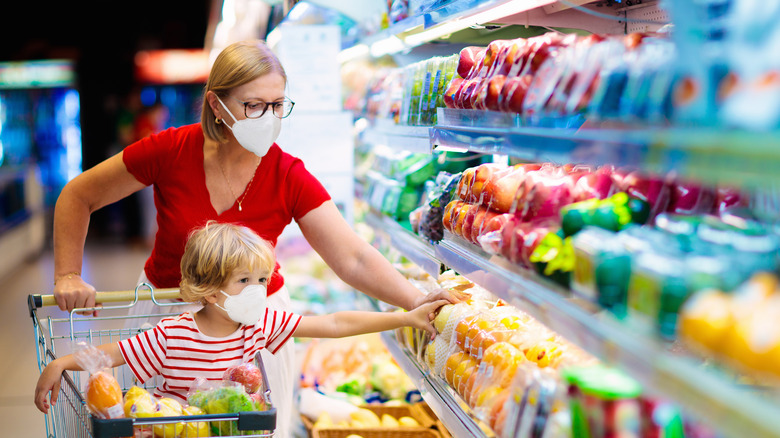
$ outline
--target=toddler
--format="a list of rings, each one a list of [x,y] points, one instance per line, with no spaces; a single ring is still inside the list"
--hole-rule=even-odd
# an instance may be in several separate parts
[[[109,355],[114,367],[127,364],[138,380],[144,382],[157,375],[163,376],[162,383],[153,391],[156,398],[171,397],[185,404],[187,393],[198,376],[213,381],[221,380],[225,370],[231,366],[250,362],[258,351],[265,348],[274,353],[292,337],[336,338],[389,330],[409,326],[425,330],[435,336],[436,332],[431,322],[436,309],[448,302],[443,300],[422,305],[410,312],[373,312],[347,311],[315,316],[300,316],[281,310],[265,308],[266,286],[276,264],[272,245],[244,226],[210,222],[190,235],[181,262],[180,292],[184,301],[203,303],[202,309],[163,319],[154,328],[128,339],[97,347]],[[51,391],[50,404],[56,403],[62,372],[81,370],[71,354],[50,362],[40,375],[35,392],[35,405],[46,414],[50,406],[47,396]]]

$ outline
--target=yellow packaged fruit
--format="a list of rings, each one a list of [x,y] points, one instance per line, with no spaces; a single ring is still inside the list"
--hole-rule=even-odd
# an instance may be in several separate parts
[[[400,426],[398,425],[400,425],[398,420],[394,417],[388,414],[383,414],[381,418],[381,427],[395,428]]]
[[[444,329],[451,315],[454,305],[452,304],[446,304],[440,308],[433,322],[433,324],[438,333],[443,333]]]
[[[124,400],[126,404],[129,401],[135,400],[137,397],[144,396],[150,397],[151,395],[147,390],[141,387],[137,386],[132,386],[125,394]]]
[[[681,311],[678,326],[680,337],[695,346],[709,352],[717,352],[723,344],[723,340],[734,325],[734,320],[731,307],[732,303],[731,297],[726,293],[715,290],[708,290],[697,293],[693,298],[687,301]]]
[[[356,434],[351,434],[346,437],[347,438],[364,438],[360,435]]]
[[[407,416],[403,416],[397,419],[400,427],[420,427],[421,425],[414,418]]]
[[[188,422],[184,424],[180,437],[183,438],[196,438],[210,437],[210,430],[208,422]],[[188,406],[182,410],[185,416],[196,415],[204,415],[206,412],[195,406]]]
[[[313,427],[322,428],[332,427],[334,424],[331,417],[328,412],[324,412],[320,414],[315,422]]]
[[[149,417],[155,414],[157,408],[157,404],[153,397],[148,392],[144,391],[145,395],[138,395],[126,401],[124,407],[125,416],[129,418],[138,418]]]
[[[151,417],[166,417],[179,416],[183,415],[183,408],[179,402],[170,398],[161,398],[158,402],[158,410]],[[184,423],[176,423],[172,424],[158,425],[153,426],[154,435],[163,438],[179,436],[184,428]]]
[[[350,414],[351,423],[354,425],[355,422],[365,425],[362,427],[380,427],[381,421],[377,414],[372,411],[364,408],[360,408]]]

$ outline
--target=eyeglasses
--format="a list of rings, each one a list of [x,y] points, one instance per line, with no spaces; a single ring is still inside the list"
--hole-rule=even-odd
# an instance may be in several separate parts
[[[280,119],[285,118],[290,115],[295,104],[294,102],[287,98],[280,101],[272,102],[266,102],[257,100],[247,101],[242,101],[233,97],[233,99],[244,105],[244,113],[247,118],[254,119],[262,117],[265,114],[269,107],[273,108],[273,114]]]

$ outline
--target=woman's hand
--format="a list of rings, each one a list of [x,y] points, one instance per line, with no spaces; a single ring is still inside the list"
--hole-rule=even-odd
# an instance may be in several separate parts
[[[60,364],[59,360],[55,360],[45,367],[38,380],[35,391],[34,401],[39,410],[47,415],[50,407],[56,403],[60,389],[61,379],[63,370]],[[46,398],[51,391],[50,402]]]
[[[74,275],[61,278],[56,282],[53,293],[58,306],[61,310],[69,312],[76,308],[88,308],[95,307],[95,297],[96,291],[94,287],[86,282],[78,275]],[[92,312],[93,316],[97,316],[97,311]]]
[[[450,290],[440,289],[425,295],[421,295],[416,299],[414,309],[426,303],[437,302],[443,300],[447,302],[444,304],[455,304],[467,300],[470,296],[469,294],[455,290]]]
[[[437,301],[425,303],[406,313],[408,320],[406,325],[426,331],[431,334],[431,339],[435,338],[437,333],[432,323],[432,322],[435,317],[435,311],[440,308],[440,307],[449,303],[447,300],[439,300]]]

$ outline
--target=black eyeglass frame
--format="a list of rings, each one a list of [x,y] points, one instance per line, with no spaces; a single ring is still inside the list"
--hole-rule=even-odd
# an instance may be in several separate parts
[[[286,97],[281,101],[271,102],[267,102],[258,100],[248,101],[242,101],[234,97],[231,97],[235,100],[243,105],[244,109],[244,114],[246,118],[252,119],[256,119],[262,117],[267,111],[269,107],[279,105],[284,105],[286,101],[291,105],[288,113],[280,117],[276,115],[275,111],[272,112],[273,115],[278,118],[283,119],[289,116],[294,108],[295,102],[290,99]],[[265,106],[260,115],[252,117],[248,113],[248,104],[258,104],[260,103],[264,104]]]

